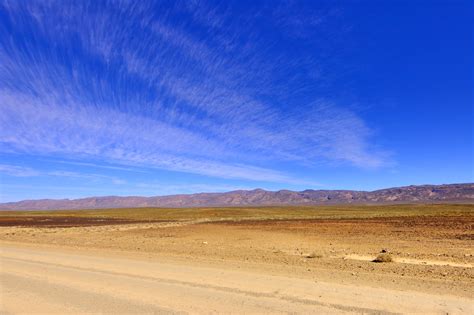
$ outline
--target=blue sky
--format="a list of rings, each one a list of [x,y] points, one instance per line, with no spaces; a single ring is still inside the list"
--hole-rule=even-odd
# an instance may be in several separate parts
[[[2,1],[0,5],[0,202],[44,198],[73,198],[102,195],[156,195],[259,188],[271,189],[350,189],[369,190],[394,186],[430,183],[473,182],[473,7],[471,1],[151,1]]]

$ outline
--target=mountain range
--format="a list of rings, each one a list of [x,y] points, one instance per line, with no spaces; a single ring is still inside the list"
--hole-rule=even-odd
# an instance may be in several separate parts
[[[239,190],[221,193],[202,193],[147,197],[130,196],[126,197],[115,196],[93,197],[77,199],[51,199],[29,200],[5,203],[0,203],[0,210],[43,210],[76,209],[116,208],[141,207],[202,207],[233,206],[261,206],[284,205],[317,205],[340,204],[386,204],[409,203],[474,203],[474,183],[465,183],[466,184],[430,185],[408,186],[369,191],[339,190],[315,190],[293,191],[288,190],[268,191],[262,189],[248,190]]]

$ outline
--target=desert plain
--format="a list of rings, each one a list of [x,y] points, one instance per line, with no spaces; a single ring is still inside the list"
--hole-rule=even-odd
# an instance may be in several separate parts
[[[206,208],[170,209],[154,208],[46,211],[0,211],[0,312],[4,314],[33,313],[321,313],[393,314],[397,313],[474,314],[474,230],[474,205],[466,204],[397,205]],[[373,262],[382,253],[391,258],[391,262]]]

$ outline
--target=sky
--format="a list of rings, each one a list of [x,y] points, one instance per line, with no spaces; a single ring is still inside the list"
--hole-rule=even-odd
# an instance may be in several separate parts
[[[78,198],[90,196],[131,195],[147,196],[260,188],[271,190],[340,189],[370,190],[405,185],[474,182],[473,47],[473,5],[471,1],[75,1],[0,0],[0,202],[48,198]]]

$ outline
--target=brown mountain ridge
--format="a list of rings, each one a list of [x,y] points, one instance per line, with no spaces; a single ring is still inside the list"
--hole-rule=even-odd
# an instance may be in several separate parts
[[[474,203],[474,183],[465,183],[463,184],[433,185],[408,186],[369,191],[337,190],[315,190],[293,191],[288,190],[268,191],[262,189],[248,190],[240,190],[221,193],[202,193],[147,197],[130,196],[128,197],[110,196],[75,199],[56,199],[26,200],[17,202],[0,203],[0,210],[43,210],[76,209],[116,208],[147,207],[162,207],[167,208],[178,207],[254,206],[291,205],[317,205],[340,204],[386,204],[409,203]]]

